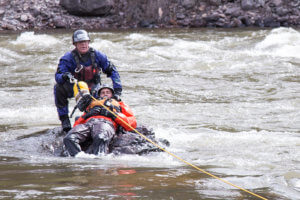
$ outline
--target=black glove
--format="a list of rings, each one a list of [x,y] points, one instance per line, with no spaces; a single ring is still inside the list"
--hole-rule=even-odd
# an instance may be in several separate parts
[[[93,116],[103,116],[113,119],[111,120],[115,120],[116,118],[116,116],[115,116],[110,112],[104,108],[103,108],[99,106],[96,106],[91,109],[90,110],[87,114],[82,117],[85,119],[86,119]]]
[[[89,112],[85,114],[82,118],[86,119],[85,120],[89,118],[90,117],[100,115],[101,109],[103,109],[99,106],[96,106],[92,108],[92,110],[91,108]]]
[[[62,77],[65,81],[69,81],[73,76],[70,72],[65,72],[62,76]]]
[[[116,130],[117,135],[124,134],[126,134],[127,133],[123,127],[122,126],[118,126],[117,131]]]
[[[114,115],[106,109],[104,108],[102,108],[100,112],[100,115],[103,116],[110,118],[114,121],[116,118],[116,116]]]
[[[84,94],[86,95],[83,95],[80,99],[77,104],[77,108],[81,111],[82,111],[82,112],[86,110],[86,109],[90,104],[92,100],[92,96],[88,94]]]
[[[113,98],[118,101],[121,101],[121,98],[120,97],[122,92],[122,88],[115,88],[114,90],[114,94]]]
[[[101,83],[98,83],[96,84],[92,87],[91,92],[90,92],[93,97],[98,98],[98,94],[97,94],[100,87],[101,87],[100,84]]]
[[[113,99],[115,99],[115,100],[120,102],[121,100],[120,96],[119,95],[115,95],[114,94]]]

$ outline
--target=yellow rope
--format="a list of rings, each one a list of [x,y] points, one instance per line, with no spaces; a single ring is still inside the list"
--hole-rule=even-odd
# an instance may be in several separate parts
[[[115,113],[113,112],[106,106],[101,103],[103,107],[111,113],[129,127],[146,140],[163,151],[174,157],[179,160],[196,169],[212,177],[225,183],[241,190],[259,198],[265,200],[267,200],[268,199],[261,196],[243,188],[236,185],[227,181],[212,174],[198,167],[191,163],[168,151],[157,144],[138,131],[122,119]],[[93,100],[98,100],[96,99],[95,99],[92,95]]]

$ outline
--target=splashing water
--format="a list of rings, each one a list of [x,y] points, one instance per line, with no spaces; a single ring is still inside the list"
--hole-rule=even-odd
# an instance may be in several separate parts
[[[154,129],[157,137],[167,138],[171,144],[168,150],[194,164],[237,185],[257,193],[269,199],[299,199],[300,189],[299,163],[300,97],[299,77],[300,71],[299,49],[300,31],[290,28],[279,28],[271,30],[224,30],[220,29],[166,30],[131,32],[91,32],[91,46],[105,53],[118,67],[124,89],[122,98],[134,111],[139,123],[144,124]],[[71,50],[71,34],[67,32],[40,34],[32,32],[0,36],[0,69],[3,77],[0,81],[1,90],[0,133],[1,148],[0,153],[3,168],[1,177],[11,183],[0,190],[0,197],[23,198],[104,198],[117,199],[123,197],[159,199],[252,199],[252,197],[193,169],[164,153],[152,154],[145,156],[128,155],[116,156],[110,155],[99,157],[84,155],[74,158],[58,158],[42,151],[40,146],[45,136],[36,133],[59,125],[53,96],[54,76],[59,58],[67,51]],[[21,178],[11,175],[16,172],[22,175],[28,174],[28,182]],[[135,169],[135,174],[121,174],[119,170]],[[39,173],[41,180],[36,182],[34,173]],[[74,107],[74,100],[70,100],[70,108]],[[111,81],[103,76],[103,83]],[[74,115],[81,115],[78,111]]]

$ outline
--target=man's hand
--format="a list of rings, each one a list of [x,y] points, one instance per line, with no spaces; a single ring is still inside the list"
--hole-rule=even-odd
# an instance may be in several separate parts
[[[116,118],[116,116],[115,116],[110,112],[106,109],[102,107],[98,106],[96,106],[91,109],[90,110],[87,114],[82,117],[85,119],[86,119],[93,116],[103,116],[113,119],[111,120],[115,120]]]
[[[83,111],[87,110],[86,109],[90,104],[92,100],[92,96],[88,94],[84,94],[86,95],[83,95],[79,101],[78,100],[77,106],[79,110],[83,112]]]
[[[119,95],[115,95],[114,94],[113,99],[115,99],[115,100],[120,102],[121,100],[120,96]]]
[[[114,115],[106,109],[104,108],[102,108],[100,114],[102,116],[104,116],[110,118],[114,121],[116,118],[116,116]]]
[[[121,97],[122,89],[120,88],[115,88],[114,90],[114,94],[113,98],[118,101],[121,101],[120,95]]]
[[[89,110],[89,112],[85,114],[82,118],[87,119],[90,117],[100,115],[101,109],[103,109],[99,106],[97,106],[93,107],[93,108]]]
[[[68,81],[72,79],[73,77],[73,75],[69,72],[65,72],[62,76],[62,78],[66,81]]]

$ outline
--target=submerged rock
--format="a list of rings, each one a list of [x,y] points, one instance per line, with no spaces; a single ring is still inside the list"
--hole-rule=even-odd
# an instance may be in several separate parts
[[[162,150],[148,141],[140,135],[134,132],[121,131],[118,135],[115,136],[110,145],[110,153],[117,155],[126,154],[134,154],[141,155],[146,154],[152,152],[161,152]],[[60,126],[49,130],[45,133],[50,136],[42,142],[42,148],[46,151],[56,156],[66,157],[68,154],[63,144],[63,139],[65,135]],[[152,129],[148,129],[148,128],[142,125],[137,127],[136,130],[145,136],[158,145],[163,148],[168,147],[170,144],[168,140],[159,138],[159,139],[155,138],[155,134]],[[89,151],[89,147],[92,141],[90,140],[81,144],[82,150],[88,153]]]

